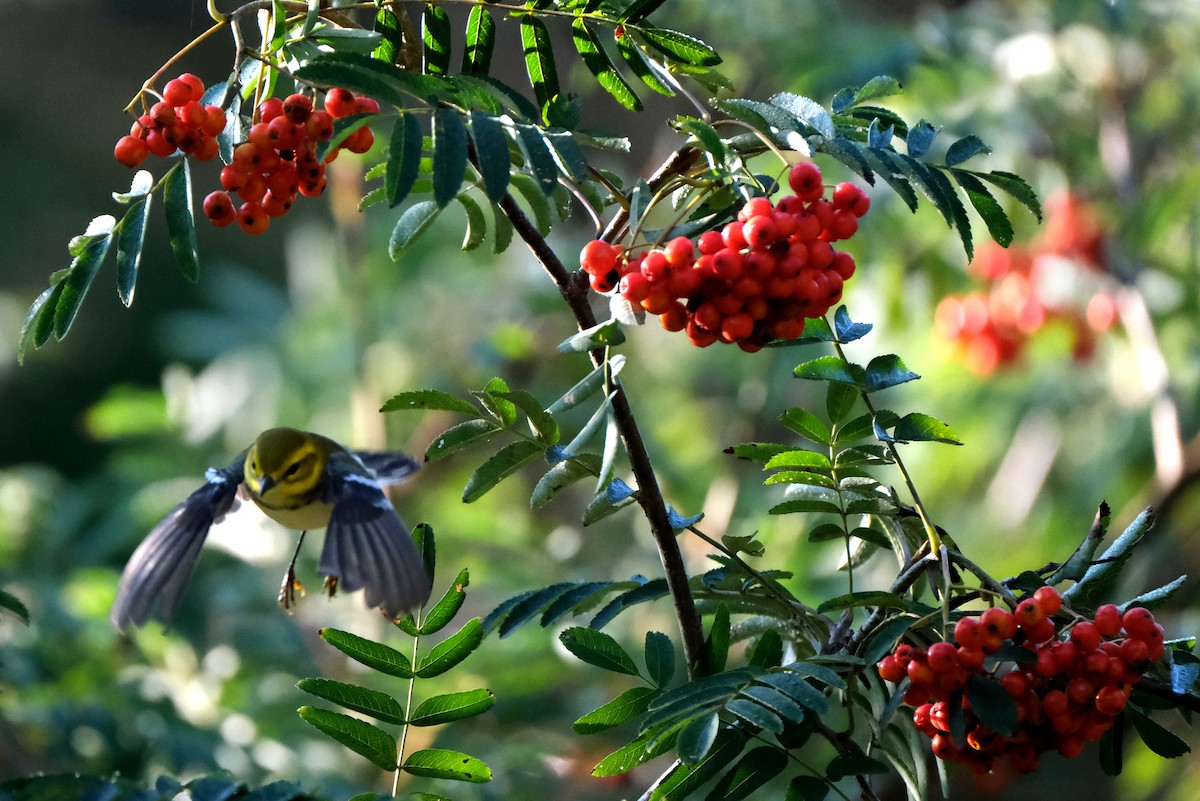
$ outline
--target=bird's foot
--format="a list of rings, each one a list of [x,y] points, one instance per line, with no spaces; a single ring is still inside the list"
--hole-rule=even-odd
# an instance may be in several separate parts
[[[338,578],[335,576],[327,576],[324,580],[323,587],[329,597],[333,598],[336,594],[338,585]]]
[[[294,566],[289,566],[281,585],[279,594],[277,599],[279,604],[291,615],[295,604],[297,591],[302,598],[305,593],[304,588],[296,578],[295,573]]]

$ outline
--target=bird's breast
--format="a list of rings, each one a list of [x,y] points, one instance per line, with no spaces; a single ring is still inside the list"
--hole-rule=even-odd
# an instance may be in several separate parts
[[[306,504],[293,508],[275,507],[252,495],[252,499],[259,508],[271,519],[288,528],[299,531],[304,531],[324,528],[328,524],[334,504],[314,500]]]

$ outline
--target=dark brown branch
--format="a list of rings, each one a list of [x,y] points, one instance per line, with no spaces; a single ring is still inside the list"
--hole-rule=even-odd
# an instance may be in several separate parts
[[[695,672],[703,653],[703,632],[681,553],[649,455],[623,387],[617,383],[612,396],[612,409],[638,488],[637,499],[650,525],[676,611],[689,671]],[[571,310],[581,330],[595,326],[596,320],[587,298],[587,284],[569,271],[509,194],[499,202],[499,206],[533,254],[555,283]],[[591,351],[591,361],[598,367],[603,363],[603,351]]]

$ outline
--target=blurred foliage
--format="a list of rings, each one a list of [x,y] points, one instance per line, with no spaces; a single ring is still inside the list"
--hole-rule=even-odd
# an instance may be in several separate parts
[[[29,607],[32,624],[0,615],[0,777],[42,771],[188,776],[223,768],[254,784],[286,777],[334,798],[385,785],[377,770],[318,737],[293,712],[304,701],[294,682],[307,674],[370,682],[322,646],[316,630],[327,625],[382,637],[356,598],[306,598],[290,619],[273,602],[291,538],[248,518],[206,551],[174,627],[119,639],[106,620],[121,565],[141,537],[183,494],[270,424],[296,424],[366,448],[386,443],[418,454],[453,420],[442,414],[379,416],[379,404],[398,391],[426,386],[461,392],[497,374],[549,401],[588,371],[582,355],[560,356],[552,346],[571,332],[556,292],[518,247],[498,257],[460,253],[450,220],[392,264],[383,247],[394,221],[384,212],[355,213],[363,187],[346,156],[331,183],[330,216],[311,209],[257,241],[206,228],[200,232],[205,275],[194,290],[175,276],[165,240],[152,243],[134,310],[94,297],[66,343],[0,369],[0,410],[10,422],[0,433],[0,585]],[[976,561],[1001,576],[1056,558],[1083,534],[1099,499],[1108,499],[1122,525],[1149,502],[1165,507],[1132,586],[1153,586],[1195,569],[1200,498],[1191,489],[1200,470],[1197,224],[1200,166],[1193,154],[1200,75],[1200,13],[1190,2],[971,2],[936,5],[767,0],[753,6],[692,0],[667,7],[730,59],[722,68],[745,95],[785,90],[822,98],[885,71],[906,85],[896,110],[976,132],[994,149],[985,166],[1027,176],[1043,197],[1068,189],[1091,200],[1104,225],[1108,273],[1094,277],[1111,291],[1143,297],[1154,338],[1127,324],[1101,339],[1090,361],[1073,363],[1068,334],[1050,327],[1011,368],[978,378],[933,328],[938,300],[976,285],[956,241],[929,207],[913,215],[886,191],[852,245],[861,268],[846,297],[855,317],[880,324],[868,349],[883,341],[922,376],[920,407],[953,424],[966,448],[912,447],[907,457],[927,505]],[[95,200],[126,179],[107,151],[126,122],[116,110],[195,20],[108,14],[106,3],[22,16],[1,58],[8,74],[35,58],[49,68],[0,90],[39,100],[37,125],[19,125],[0,159],[21,192],[6,193],[0,224],[10,256],[0,297],[0,347],[13,354],[23,311]],[[778,497],[753,467],[720,454],[733,443],[787,436],[774,419],[787,406],[819,404],[821,390],[790,376],[803,351],[702,351],[650,325],[631,334],[623,378],[658,462],[667,498],[683,512],[705,511],[708,533],[760,534],[800,598],[816,602],[842,591],[838,545],[808,545],[794,517],[761,518]],[[473,593],[463,615],[481,615],[508,596],[555,580],[608,579],[659,570],[636,516],[617,516],[585,530],[576,523],[585,492],[568,492],[534,516],[516,485],[464,506],[459,497],[471,465],[450,459],[429,466],[394,499],[410,522],[430,520],[438,529],[446,571],[471,568]],[[496,780],[461,798],[620,798],[654,774],[598,781],[588,771],[620,739],[566,739],[571,721],[619,693],[531,629],[485,644],[444,692],[487,686],[498,695],[492,714],[456,726],[456,745],[491,764]],[[1019,780],[1001,775],[961,791],[983,799],[1055,792],[1101,799],[1187,798],[1196,760],[1163,761],[1134,749],[1116,782],[1101,777],[1090,755]],[[1196,631],[1195,590],[1159,614],[1170,631]],[[663,605],[630,612],[612,632],[672,627]],[[104,99],[84,126],[63,94]],[[571,254],[592,232],[562,227],[554,243]],[[37,47],[50,28],[68,47],[49,61]],[[606,115],[611,101],[597,90],[585,99],[589,117]],[[302,556],[299,576],[315,588],[315,550]],[[187,67],[223,75],[221,51]],[[694,571],[706,567],[703,542],[686,540]],[[653,148],[655,132],[633,129],[634,153]],[[1013,208],[1019,239],[1034,239],[1036,227]],[[98,68],[79,70],[85,51]],[[130,59],[127,42],[147,43]]]

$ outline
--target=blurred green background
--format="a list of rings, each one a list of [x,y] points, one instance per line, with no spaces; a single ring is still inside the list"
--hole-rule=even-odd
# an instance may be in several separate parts
[[[0,584],[30,607],[31,627],[0,616],[0,778],[47,770],[188,776],[223,768],[252,783],[290,777],[331,796],[390,789],[390,779],[326,741],[293,713],[307,699],[293,683],[312,674],[376,683],[316,638],[322,625],[385,635],[358,598],[309,596],[290,618],[273,601],[293,540],[248,514],[207,549],[174,625],[119,638],[106,623],[120,568],[144,533],[203,477],[272,424],[312,428],[359,447],[395,447],[419,454],[453,416],[376,413],[393,393],[430,386],[463,395],[496,374],[549,403],[588,370],[583,356],[556,353],[572,324],[554,289],[519,245],[499,256],[460,253],[453,214],[397,264],[383,247],[396,213],[354,210],[363,186],[348,155],[338,160],[327,201],[307,201],[258,239],[200,224],[202,278],[195,286],[178,275],[156,212],[134,306],[124,310],[101,275],[70,336],[15,364],[16,340],[26,308],[67,259],[66,245],[132,176],[109,156],[129,121],[119,111],[159,64],[209,24],[201,3],[78,2],[7,6],[0,98],[13,113],[0,154],[0,231],[5,263],[0,298],[0,474]],[[985,286],[934,209],[912,214],[884,187],[873,192],[873,210],[848,248],[861,264],[846,297],[854,318],[877,324],[851,357],[897,352],[924,380],[890,392],[894,409],[923,411],[952,423],[966,447],[914,445],[905,453],[928,508],[973,558],[1000,577],[1066,557],[1106,498],[1122,527],[1147,503],[1162,506],[1162,521],[1127,574],[1127,595],[1195,570],[1200,462],[1197,227],[1200,7],[1187,1],[929,3],[673,0],[658,14],[716,46],[742,97],[792,91],[827,102],[836,90],[888,72],[907,90],[890,104],[905,117],[945,125],[944,142],[975,132],[996,150],[977,165],[1024,175],[1045,200],[1068,190],[1088,200],[1104,240],[1100,264],[1061,254],[1038,267],[1039,290],[1062,308],[1082,310],[1097,292],[1116,298],[1121,323],[1098,337],[1090,360],[1073,359],[1076,330],[1059,315],[1028,339],[1016,361],[981,375],[934,324],[938,302]],[[778,494],[721,449],[745,440],[786,438],[775,417],[793,404],[820,408],[821,389],[792,379],[790,367],[815,351],[697,349],[651,325],[631,332],[623,377],[673,506],[705,514],[709,534],[761,532],[769,565],[794,570],[793,592],[812,604],[844,589],[837,545],[808,545],[800,517],[765,518]],[[569,722],[628,686],[571,659],[548,633],[531,628],[486,645],[436,691],[488,686],[499,696],[493,713],[429,736],[490,762],[496,781],[454,792],[457,798],[617,799],[637,796],[655,774],[652,766],[619,783],[589,778],[590,767],[621,739],[571,736]],[[658,574],[649,536],[631,512],[584,530],[578,522],[586,490],[568,493],[535,515],[529,509],[530,470],[468,507],[459,502],[464,480],[480,457],[468,454],[429,466],[395,497],[406,519],[432,523],[441,545],[437,593],[464,565],[472,571],[466,615],[483,615],[506,597],[556,581]],[[1104,779],[1090,750],[1072,763],[1053,756],[1034,777],[994,776],[985,787],[955,773],[965,797],[1015,798],[1048,791],[1101,799],[1189,798],[1195,760],[1162,761],[1131,742],[1124,775]],[[628,177],[647,174],[677,140],[663,120],[690,107],[654,98],[640,119],[580,81],[589,121],[633,136],[635,158],[603,162]],[[215,39],[180,65],[213,83],[228,74],[231,43]],[[644,629],[675,630],[662,604],[624,615],[612,632],[636,648]],[[1162,613],[1171,635],[1197,631],[1193,588]],[[1013,203],[1020,247],[1045,255],[1047,235]],[[567,260],[592,233],[583,215],[551,238]],[[894,562],[879,554],[856,584],[887,584]],[[316,591],[316,545],[310,542],[299,571]],[[703,543],[683,541],[693,571],[707,568]],[[215,167],[197,170],[197,188],[216,184]],[[829,181],[851,177],[842,166],[822,161]]]

